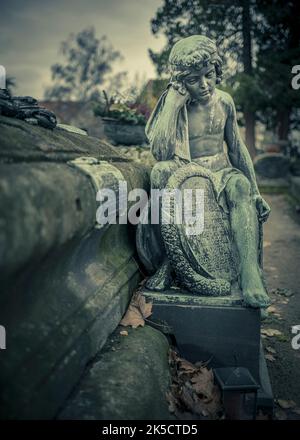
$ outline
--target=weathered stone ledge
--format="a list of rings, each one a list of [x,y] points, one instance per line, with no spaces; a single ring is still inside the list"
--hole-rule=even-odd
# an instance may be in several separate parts
[[[1,280],[0,303],[0,324],[6,328],[7,348],[1,352],[0,381],[0,419],[52,419],[79,380],[87,365],[96,355],[119,323],[141,278],[137,264],[133,227],[129,225],[113,225],[104,229],[95,229],[97,204],[95,187],[90,177],[81,170],[64,162],[70,158],[87,156],[113,163],[127,182],[129,191],[135,187],[149,189],[149,177],[146,169],[140,165],[124,160],[113,147],[106,143],[93,138],[57,129],[52,131],[10,118],[0,117],[0,276]],[[118,179],[112,177],[113,173],[106,174],[106,166],[99,164],[103,187],[115,189]]]
[[[165,335],[149,326],[135,329],[127,328],[128,336],[122,336],[118,333],[125,327],[118,327],[111,337],[96,361],[85,375],[59,415],[58,419],[131,420],[164,420],[171,419],[165,395],[170,385],[170,375],[168,363],[168,355],[169,345]]]
[[[32,150],[46,156],[53,150],[58,159],[65,151],[76,153],[77,157],[84,155],[99,158],[114,158],[120,162],[114,162],[114,166],[121,172],[128,185],[128,190],[135,188],[149,188],[149,176],[146,168],[138,164],[123,162],[113,147],[106,143],[89,137],[58,130],[53,131],[30,125],[24,122],[8,118],[0,117],[0,151],[11,163],[0,163],[0,279],[7,278],[30,261],[37,262],[50,251],[62,245],[75,237],[82,237],[95,226],[97,205],[96,198],[96,192],[89,177],[77,169],[63,163],[36,162],[32,163],[28,162],[27,153]],[[103,180],[103,187],[112,188],[111,176]],[[24,163],[14,163],[15,152],[22,155]]]

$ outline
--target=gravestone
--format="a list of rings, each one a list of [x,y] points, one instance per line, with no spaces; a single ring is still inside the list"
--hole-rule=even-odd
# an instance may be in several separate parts
[[[284,178],[288,176],[290,165],[290,161],[288,157],[280,153],[266,153],[257,156],[254,160],[254,167],[257,174],[262,177],[271,179],[276,178]]]

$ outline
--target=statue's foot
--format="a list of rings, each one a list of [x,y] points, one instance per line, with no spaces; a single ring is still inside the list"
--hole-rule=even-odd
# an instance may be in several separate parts
[[[271,303],[270,299],[267,294],[265,290],[266,289],[256,290],[256,291],[252,289],[250,290],[244,290],[243,293],[243,297],[246,304],[254,308],[267,308]]]
[[[252,275],[242,282],[242,289],[244,302],[251,307],[256,308],[266,308],[272,303],[267,293],[262,281],[261,277],[258,272],[256,273],[252,273]]]
[[[168,261],[164,261],[160,267],[153,276],[152,276],[146,281],[145,286],[147,289],[157,291],[163,291],[171,287],[172,279],[170,266]]]

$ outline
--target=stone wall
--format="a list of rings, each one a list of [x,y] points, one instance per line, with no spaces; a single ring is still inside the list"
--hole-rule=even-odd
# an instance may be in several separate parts
[[[0,300],[0,324],[5,327],[7,338],[6,350],[0,350],[0,394],[1,418],[9,419],[54,418],[59,411],[87,368],[119,323],[141,278],[141,274],[137,262],[133,227],[128,225],[112,225],[107,228],[95,229],[96,199],[96,190],[90,177],[79,169],[70,165],[69,161],[84,156],[93,157],[115,167],[128,183],[128,189],[137,187],[149,190],[149,169],[121,155],[118,150],[101,140],[57,129],[52,131],[20,121],[0,116],[0,275],[1,279]],[[102,186],[114,188],[112,176],[103,173]],[[149,351],[156,349],[151,342]]]

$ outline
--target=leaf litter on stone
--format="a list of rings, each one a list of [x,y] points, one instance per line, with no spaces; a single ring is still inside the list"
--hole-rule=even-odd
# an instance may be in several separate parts
[[[198,361],[196,365],[180,357],[174,350],[170,350],[169,362],[172,374],[172,384],[166,397],[169,404],[169,410],[179,419],[186,419],[187,417],[193,419],[216,419],[220,418],[222,412],[221,399],[219,388],[215,384],[212,370],[207,368],[206,364]]]
[[[128,308],[125,314],[120,323],[120,325],[125,326],[131,326],[132,328],[136,328],[140,326],[145,326],[145,321],[152,313],[152,303],[150,302],[147,303],[145,298],[140,292],[136,292],[133,296]]]

